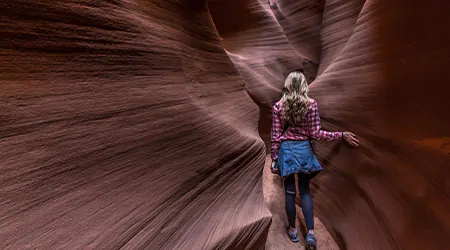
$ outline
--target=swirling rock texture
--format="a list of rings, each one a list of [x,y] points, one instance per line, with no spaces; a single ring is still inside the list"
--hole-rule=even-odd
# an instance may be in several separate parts
[[[0,157],[1,180],[0,223],[0,249],[228,249],[263,248],[272,216],[264,203],[261,181],[261,169],[264,163],[264,144],[257,133],[258,109],[246,92],[242,79],[222,47],[205,1],[17,1],[1,2],[1,13],[6,15],[7,22],[2,22],[1,104]]]
[[[315,144],[315,150],[326,169],[314,182],[316,213],[341,249],[446,249],[450,227],[449,140],[450,114],[448,76],[445,70],[450,61],[449,3],[445,1],[336,0],[308,1],[279,0],[270,7],[267,1],[250,0],[170,1],[123,0],[107,1],[75,0],[69,1],[14,0],[0,3],[2,18],[0,117],[0,191],[0,248],[5,249],[83,249],[87,248],[166,249],[259,249],[265,246],[272,215],[264,203],[261,183],[265,154],[263,140],[268,141],[271,105],[280,97],[283,79],[292,69],[302,69],[311,81],[311,95],[319,104],[324,128],[331,130],[351,130],[359,135],[363,147],[353,150],[340,144]],[[265,178],[274,186],[278,179]]]
[[[315,150],[326,169],[314,183],[314,192],[316,199],[316,212],[342,249],[444,249],[449,243],[450,228],[449,177],[450,165],[449,138],[450,113],[448,77],[443,70],[450,60],[449,35],[443,30],[448,30],[450,21],[447,12],[450,8],[450,4],[442,1],[408,1],[358,0],[296,1],[281,0],[272,2],[272,9],[266,2],[252,1],[246,5],[249,13],[260,16],[254,20],[265,20],[269,25],[224,34],[226,50],[229,45],[233,60],[246,81],[250,95],[259,100],[263,110],[270,110],[270,106],[279,99],[282,80],[291,69],[303,68],[310,79],[315,78],[311,85],[311,95],[319,104],[324,128],[339,131],[349,130],[357,133],[363,146],[355,151],[338,143],[332,144],[316,143]],[[270,111],[261,117],[260,134],[267,142],[269,137]],[[275,57],[260,46],[261,41],[265,41],[277,50],[284,50]],[[265,64],[257,63],[240,55],[253,51]],[[276,75],[269,74],[272,64],[282,68]],[[219,23],[226,25],[225,20],[215,20],[220,34],[221,30]],[[297,57],[295,65],[290,64],[292,57]],[[280,58],[286,59],[283,66],[279,66]],[[212,7],[213,18],[217,19]],[[309,68],[304,65],[318,66]]]

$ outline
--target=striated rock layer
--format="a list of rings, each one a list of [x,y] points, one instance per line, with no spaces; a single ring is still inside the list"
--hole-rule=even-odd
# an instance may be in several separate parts
[[[445,70],[450,63],[449,4],[445,1],[367,0],[278,0],[271,8],[266,0],[182,0],[48,1],[14,0],[0,3],[0,10],[3,15],[0,72],[0,193],[0,248],[5,249],[113,249],[259,249],[265,246],[271,215],[264,203],[261,185],[265,148],[260,136],[268,143],[271,105],[279,99],[284,78],[292,69],[303,69],[311,82],[311,95],[319,104],[324,128],[331,130],[349,130],[358,134],[362,143],[360,149],[351,149],[340,143],[316,143],[315,150],[326,170],[314,182],[316,213],[342,249],[445,249],[450,242],[450,203],[449,164],[450,160],[449,77]]]
[[[220,26],[227,22],[220,15],[216,15],[210,2],[211,13],[220,33],[225,39],[224,45],[249,87],[248,91],[265,112],[261,117],[260,134],[268,143],[270,127],[270,106],[280,98],[283,79],[290,70],[303,68],[309,78],[316,80],[311,83],[311,95],[319,104],[324,128],[337,131],[352,131],[358,134],[362,144],[360,149],[351,149],[340,143],[317,143],[314,148],[326,170],[314,182],[316,212],[342,249],[444,249],[449,244],[450,226],[450,155],[449,151],[450,105],[449,77],[445,71],[450,60],[449,37],[448,33],[450,18],[447,13],[450,8],[450,4],[443,1],[414,1],[360,0],[342,1],[338,0],[312,1],[272,0],[272,9],[267,1],[247,1],[247,12],[258,16],[253,18],[265,24],[232,32]],[[316,71],[305,68],[306,59],[317,64]],[[239,15],[233,15],[234,7],[225,11],[244,22],[249,21]],[[277,74],[269,74],[273,64],[278,68]]]
[[[449,28],[450,18],[446,13],[450,8],[450,4],[439,1],[366,1],[360,12],[355,26],[347,26],[353,30],[345,45],[332,46],[330,31],[322,36],[329,46],[323,49],[323,60],[331,63],[323,68],[312,89],[312,94],[321,104],[322,114],[330,129],[354,131],[361,136],[363,147],[357,150],[338,147],[320,147],[320,155],[330,170],[320,181],[318,210],[325,219],[324,223],[329,226],[349,249],[444,249],[449,244],[450,226],[450,202],[449,197],[450,155],[448,150],[450,119],[444,114],[450,114],[448,76],[442,71],[450,61],[450,50],[447,45],[450,40],[449,34],[441,32]],[[434,148],[424,144],[430,140],[435,140]]]
[[[258,108],[245,91],[244,83],[223,48],[204,1],[45,1],[12,1],[1,3],[1,12],[6,15],[7,22],[2,22],[0,111],[0,172],[0,249],[228,249],[263,248],[272,216],[264,204],[261,181],[261,169],[264,164],[264,144],[257,133]]]

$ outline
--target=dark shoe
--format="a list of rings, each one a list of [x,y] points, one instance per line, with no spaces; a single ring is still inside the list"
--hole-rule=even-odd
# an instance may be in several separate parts
[[[314,235],[312,234],[307,234],[305,241],[306,243],[306,250],[315,250],[317,249],[316,244],[316,240]]]
[[[290,232],[292,231],[288,228],[290,227],[287,227],[287,232],[288,236],[292,242],[298,242],[299,240],[298,235],[298,231],[296,227],[294,232]]]

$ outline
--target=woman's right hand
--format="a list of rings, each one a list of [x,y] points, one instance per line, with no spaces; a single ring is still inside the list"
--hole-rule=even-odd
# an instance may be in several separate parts
[[[359,141],[356,137],[356,135],[350,132],[343,132],[343,137],[346,142],[350,145],[354,147],[358,147],[359,145]]]
[[[274,167],[276,167],[276,161],[272,161],[271,166],[271,171],[273,174],[277,174],[279,173],[279,169]]]

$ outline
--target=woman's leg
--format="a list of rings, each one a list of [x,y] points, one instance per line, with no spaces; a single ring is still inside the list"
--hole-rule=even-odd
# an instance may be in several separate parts
[[[302,211],[304,216],[306,225],[309,232],[307,233],[311,233],[314,234],[314,224],[313,203],[312,197],[311,195],[309,185],[312,175],[308,174],[300,173],[299,172],[298,177],[299,192],[300,194]]]
[[[288,219],[289,225],[292,229],[295,228],[296,213],[295,200],[296,194],[295,179],[295,175],[293,174],[291,175],[286,177],[284,181],[285,195],[285,204],[286,212]]]

